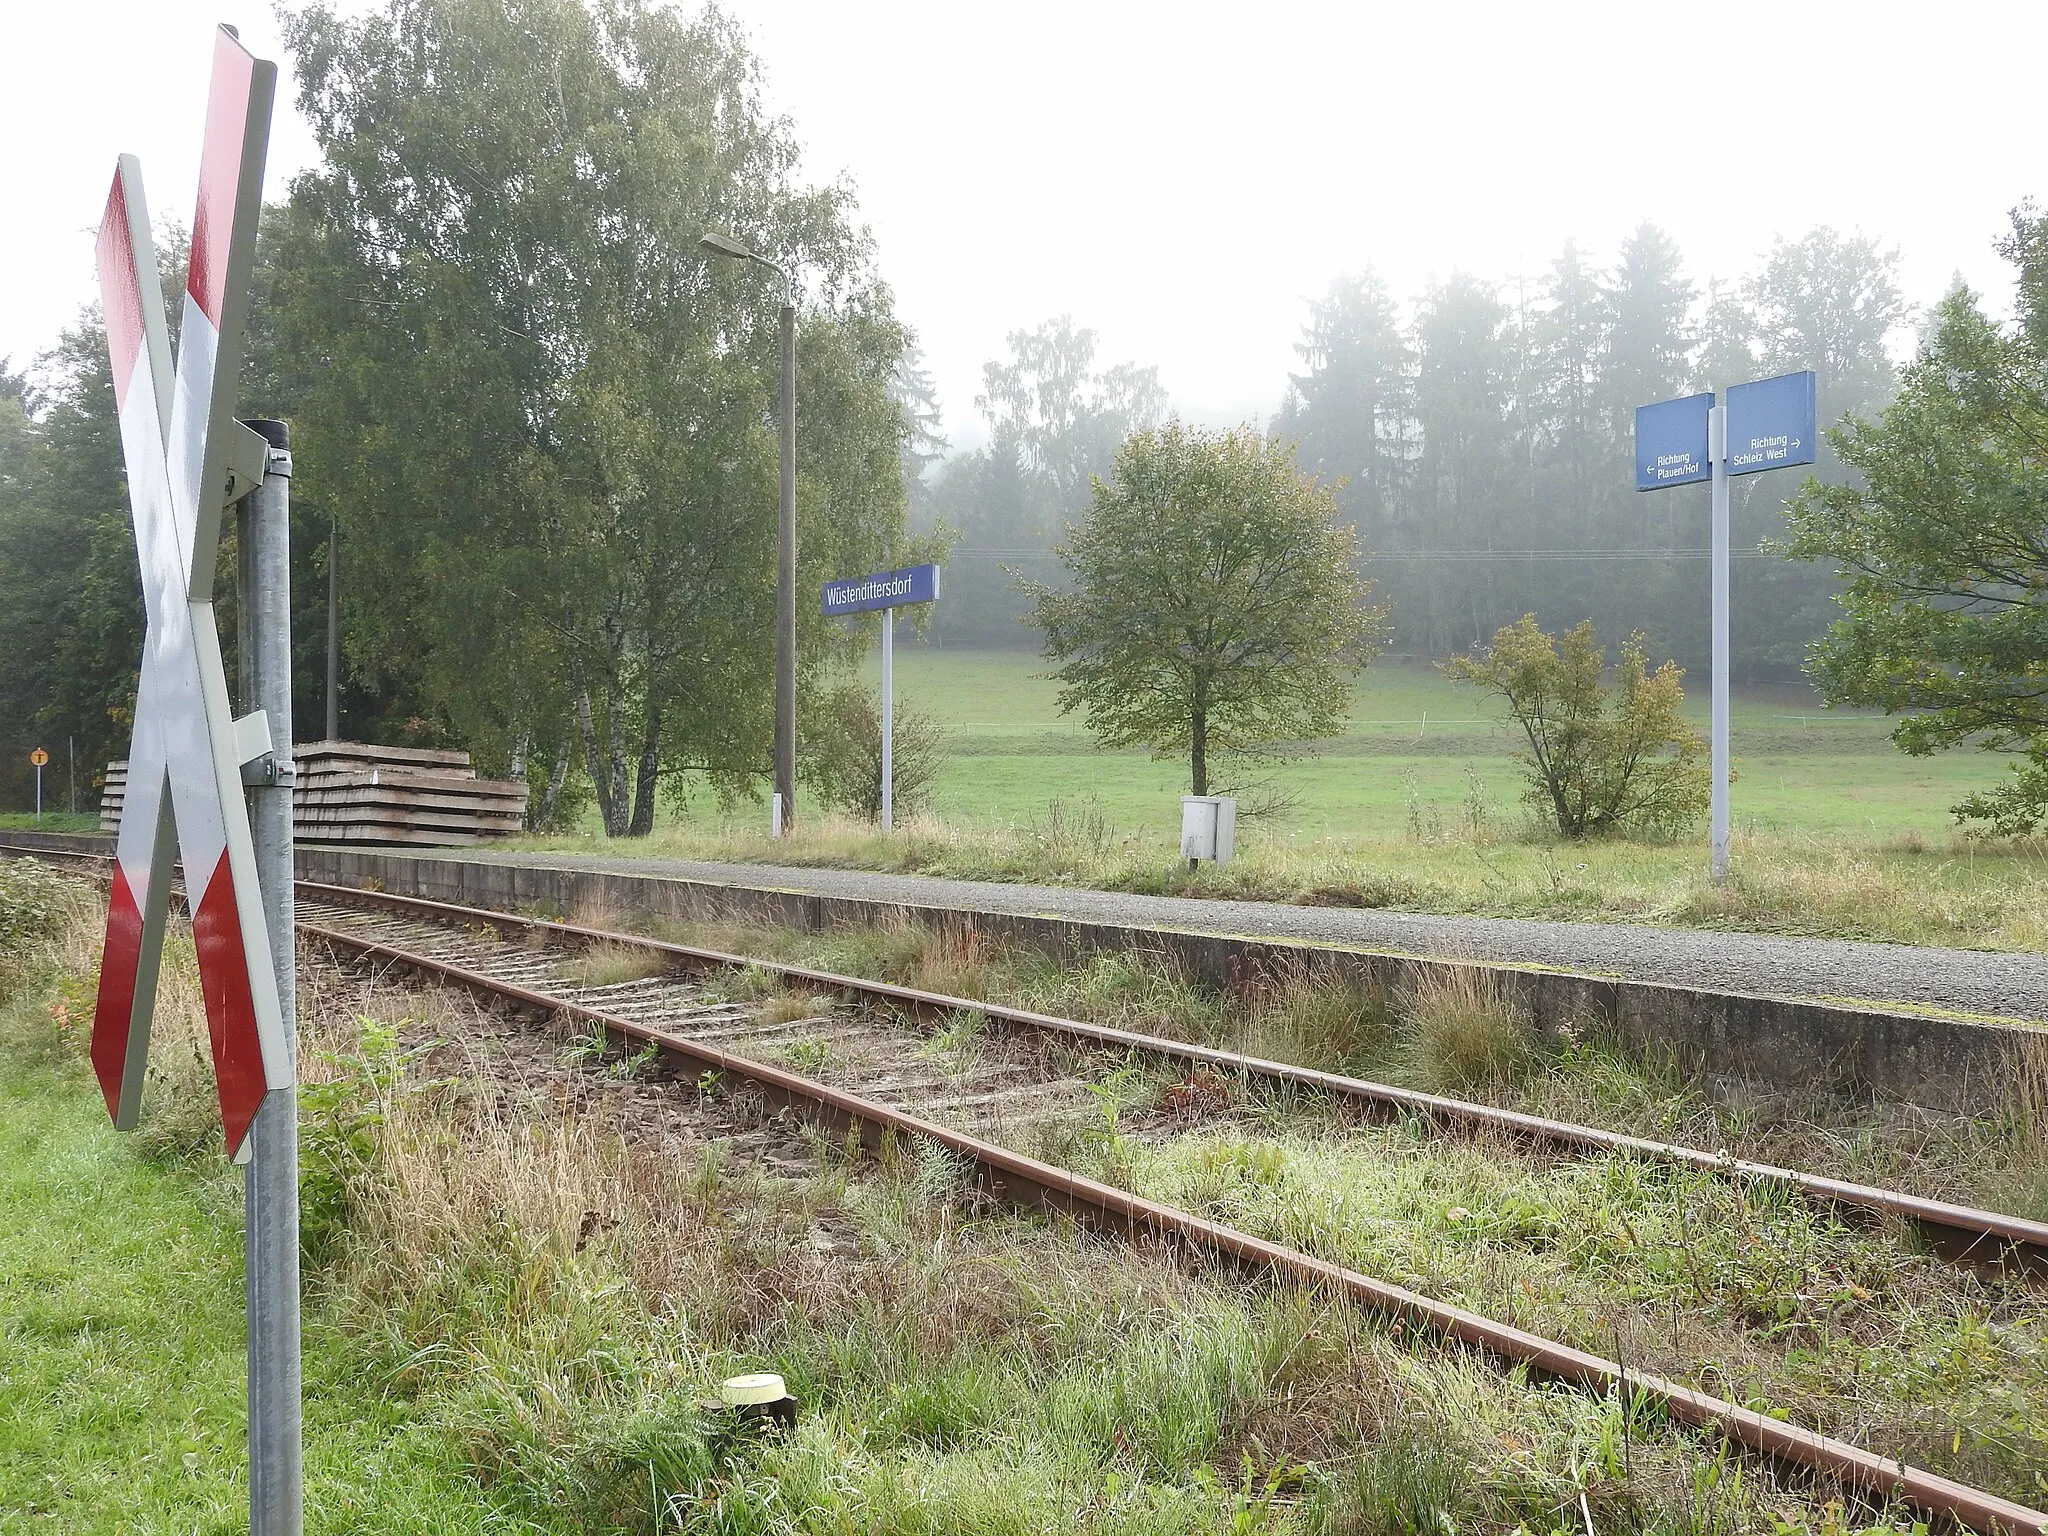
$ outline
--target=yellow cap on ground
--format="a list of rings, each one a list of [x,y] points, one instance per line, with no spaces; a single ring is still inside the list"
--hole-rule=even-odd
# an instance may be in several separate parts
[[[739,1376],[725,1380],[721,1385],[720,1396],[725,1403],[732,1406],[754,1405],[778,1401],[787,1396],[786,1386],[782,1375],[771,1373],[761,1373]]]

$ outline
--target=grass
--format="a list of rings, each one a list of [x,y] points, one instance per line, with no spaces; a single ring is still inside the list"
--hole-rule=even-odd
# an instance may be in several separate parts
[[[2025,1500],[2048,1484],[2048,1304],[2026,1280],[1954,1270],[1893,1223],[1859,1227],[1785,1192],[1619,1157],[1560,1158],[1490,1133],[1438,1135],[1417,1124],[1361,1125],[1290,1097],[1275,1101],[1211,1072],[1184,1073],[1095,1062],[1098,1125],[1035,1127],[1025,1150],[1393,1282],[1536,1330]],[[1138,955],[1107,955],[1065,970],[981,945],[976,960],[985,995],[1139,1025],[1231,1043],[1292,1037],[1337,1065],[1533,1110],[1685,1139],[1852,1176],[1881,1176],[2023,1209],[2044,1168],[2038,1112],[2047,1060],[2030,1058],[2010,1102],[1969,1123],[1777,1096],[1713,1103],[1693,1085],[1632,1066],[1588,1039],[1546,1044],[1485,980],[1420,984],[1390,1000],[1298,978],[1231,995],[1206,993]],[[956,962],[946,937],[902,930],[784,939],[808,960],[895,972],[915,985]],[[721,946],[757,950],[762,936],[726,931]]]
[[[76,813],[47,811],[39,817],[32,811],[20,812],[0,812],[0,830],[35,830],[48,832],[79,833],[97,832],[99,825],[98,811]]]
[[[623,945],[596,945],[583,953],[571,970],[576,985],[586,988],[601,988],[621,985],[659,975],[665,968],[661,957],[646,950]]]
[[[2048,1473],[2048,1309],[2024,1282],[1992,1287],[1902,1247],[1888,1231],[1849,1231],[1817,1208],[1701,1174],[1673,1174],[1618,1157],[1553,1165],[1505,1144],[1418,1138],[1402,1126],[1318,1134],[1312,1127],[1227,1124],[1127,1151],[1136,1190],[1376,1276],[1824,1430],[2022,1501],[2035,1496]]]
[[[247,1529],[240,1179],[216,1159],[157,1155],[109,1129],[97,1089],[79,1061],[81,962],[89,962],[100,915],[55,888],[32,890],[19,864],[0,868],[0,910],[50,903],[51,934],[0,920],[0,1060],[0,1532],[221,1533]],[[359,1370],[359,1359],[315,1313],[306,1340],[309,1532],[478,1533],[507,1529],[478,1487],[459,1443]],[[184,1019],[176,989],[167,989],[165,1022]]]
[[[309,1435],[313,1531],[870,1532],[1564,1532],[1773,1533],[1909,1527],[1901,1513],[1832,1503],[1828,1487],[1789,1483],[1621,1402],[1543,1386],[1405,1336],[1322,1298],[1274,1292],[1054,1225],[979,1212],[947,1157],[910,1145],[863,1163],[772,1123],[715,1084],[599,1074],[562,1064],[558,1046],[458,999],[315,970],[302,994],[310,1068],[304,1140],[310,1232]],[[102,1130],[66,1013],[97,914],[86,910],[7,986],[4,1308],[9,1386],[0,1460],[0,1529],[231,1530],[237,1505],[239,1359],[233,1178],[208,1157],[152,1157]],[[736,1434],[696,1403],[723,1374],[779,1369],[803,1405],[798,1428],[785,1436]],[[1321,1194],[1340,1177],[1283,1148],[1273,1188]],[[1106,1006],[1144,1006],[1143,989],[1173,982],[1088,980]],[[1356,1177],[1388,1188],[1413,1175],[1393,1166]],[[1471,1209],[1486,1209],[1482,1169],[1469,1171]],[[135,1239],[107,1244],[81,1210]],[[1352,1240],[1334,1219],[1316,1230],[1332,1243]],[[107,1490],[104,1508],[69,1490]]]
[[[1600,919],[2012,950],[2048,950],[2048,845],[1990,846],[1957,834],[1947,807],[2003,777],[1999,760],[1971,752],[1908,759],[1889,744],[1884,718],[1824,711],[1801,689],[1737,691],[1734,878],[1711,880],[1703,835],[1669,843],[1608,840],[1571,844],[1536,829],[1522,799],[1516,740],[1490,704],[1424,667],[1386,661],[1363,675],[1346,733],[1245,792],[1247,809],[1264,802],[1268,812],[1241,823],[1237,860],[1190,873],[1176,856],[1183,766],[1096,749],[1078,720],[1060,716],[1041,662],[1028,654],[908,649],[898,661],[899,688],[947,727],[950,756],[929,814],[905,819],[893,839],[805,803],[795,837],[770,841],[757,807],[729,815],[702,797],[663,811],[652,837],[603,841],[594,828],[508,846],[640,856],[805,864],[1136,891],[1511,917]]]
[[[336,1279],[386,1322],[392,1354],[412,1361],[423,1338],[464,1342],[416,1367],[417,1389],[434,1402],[489,1404],[476,1430],[506,1489],[571,1509],[592,1528],[830,1531],[1353,1531],[1434,1513],[1472,1531],[1569,1529],[1581,1493],[1607,1529],[1700,1529],[1688,1503],[1704,1488],[1711,1519],[1739,1529],[1826,1522],[1826,1494],[1801,1496],[1616,1403],[1529,1386],[1471,1359],[1402,1341],[1371,1321],[1318,1298],[1266,1292],[1032,1222],[969,1216],[956,1167],[935,1151],[896,1147],[875,1166],[847,1165],[817,1142],[815,1172],[797,1179],[766,1178],[707,1143],[656,1145],[626,1131],[626,1106],[588,1104],[567,1119],[461,1082],[445,1049],[380,1092],[379,1148],[361,1183],[355,1242]],[[766,1368],[785,1374],[805,1409],[793,1436],[741,1441],[722,1435],[694,1409],[694,1397],[723,1372]],[[413,997],[411,1034],[455,1032],[447,1001]],[[665,1098],[659,1085],[622,1087],[644,1112]]]
[[[1460,1095],[1508,1079],[1529,1059],[1533,1044],[1531,1027],[1497,973],[1473,968],[1447,972],[1424,972],[1404,1002],[1412,1062],[1424,1087]]]

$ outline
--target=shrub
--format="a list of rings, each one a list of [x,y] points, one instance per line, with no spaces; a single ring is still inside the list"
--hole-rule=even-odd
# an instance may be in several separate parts
[[[846,682],[831,690],[809,715],[815,723],[805,734],[801,766],[805,780],[827,803],[865,820],[879,822],[881,807],[882,724],[879,697],[860,683]],[[894,709],[893,812],[898,821],[927,806],[945,759],[943,730],[933,719],[899,701]]]
[[[1711,788],[1706,739],[1681,719],[1683,671],[1669,660],[1651,673],[1640,631],[1626,640],[1612,691],[1605,681],[1604,656],[1589,620],[1555,638],[1541,630],[1531,614],[1499,630],[1485,655],[1452,657],[1441,665],[1450,677],[1501,696],[1526,736],[1527,800],[1544,812],[1567,838],[1610,833],[1670,834],[1707,810]]]
[[[54,934],[76,901],[77,884],[43,865],[27,859],[0,859],[0,961],[24,953],[31,942]]]

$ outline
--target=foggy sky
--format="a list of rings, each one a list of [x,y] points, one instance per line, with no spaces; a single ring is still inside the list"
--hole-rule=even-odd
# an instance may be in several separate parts
[[[1514,5],[953,3],[732,0],[764,63],[771,106],[792,118],[814,179],[851,178],[903,316],[919,331],[956,444],[978,440],[972,401],[983,361],[1002,352],[1004,332],[1065,312],[1102,333],[1104,361],[1154,362],[1182,412],[1213,423],[1272,413],[1285,386],[1306,305],[1336,274],[1374,264],[1403,299],[1456,268],[1533,284],[1568,237],[1602,260],[1646,217],[1678,238],[1694,281],[1741,275],[1779,236],[1827,223],[1897,243],[1907,297],[1928,304],[1958,270],[2003,308],[2008,282],[1991,248],[2015,203],[2048,193],[2033,66],[2048,48],[2048,4],[1771,3]],[[141,154],[154,212],[190,218],[212,22],[231,19],[260,55],[281,58],[268,8],[222,0],[96,0],[32,6],[12,0],[0,25],[0,192],[9,238],[0,244],[0,353],[22,363],[94,296],[91,243],[117,151]],[[267,193],[315,158],[285,69]]]

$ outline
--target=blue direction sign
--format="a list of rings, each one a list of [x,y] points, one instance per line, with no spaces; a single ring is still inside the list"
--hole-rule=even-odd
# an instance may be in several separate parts
[[[940,566],[928,563],[916,566],[871,574],[853,579],[826,583],[823,588],[823,612],[827,617],[937,600],[940,589]]]
[[[1816,375],[1810,370],[1733,386],[1726,392],[1728,474],[1743,474],[1814,463],[1816,455]]]
[[[1708,422],[1714,396],[1708,392],[1638,407],[1635,422],[1636,454],[1636,490],[1647,491],[1710,480],[1712,472],[1708,454],[1709,438]]]

